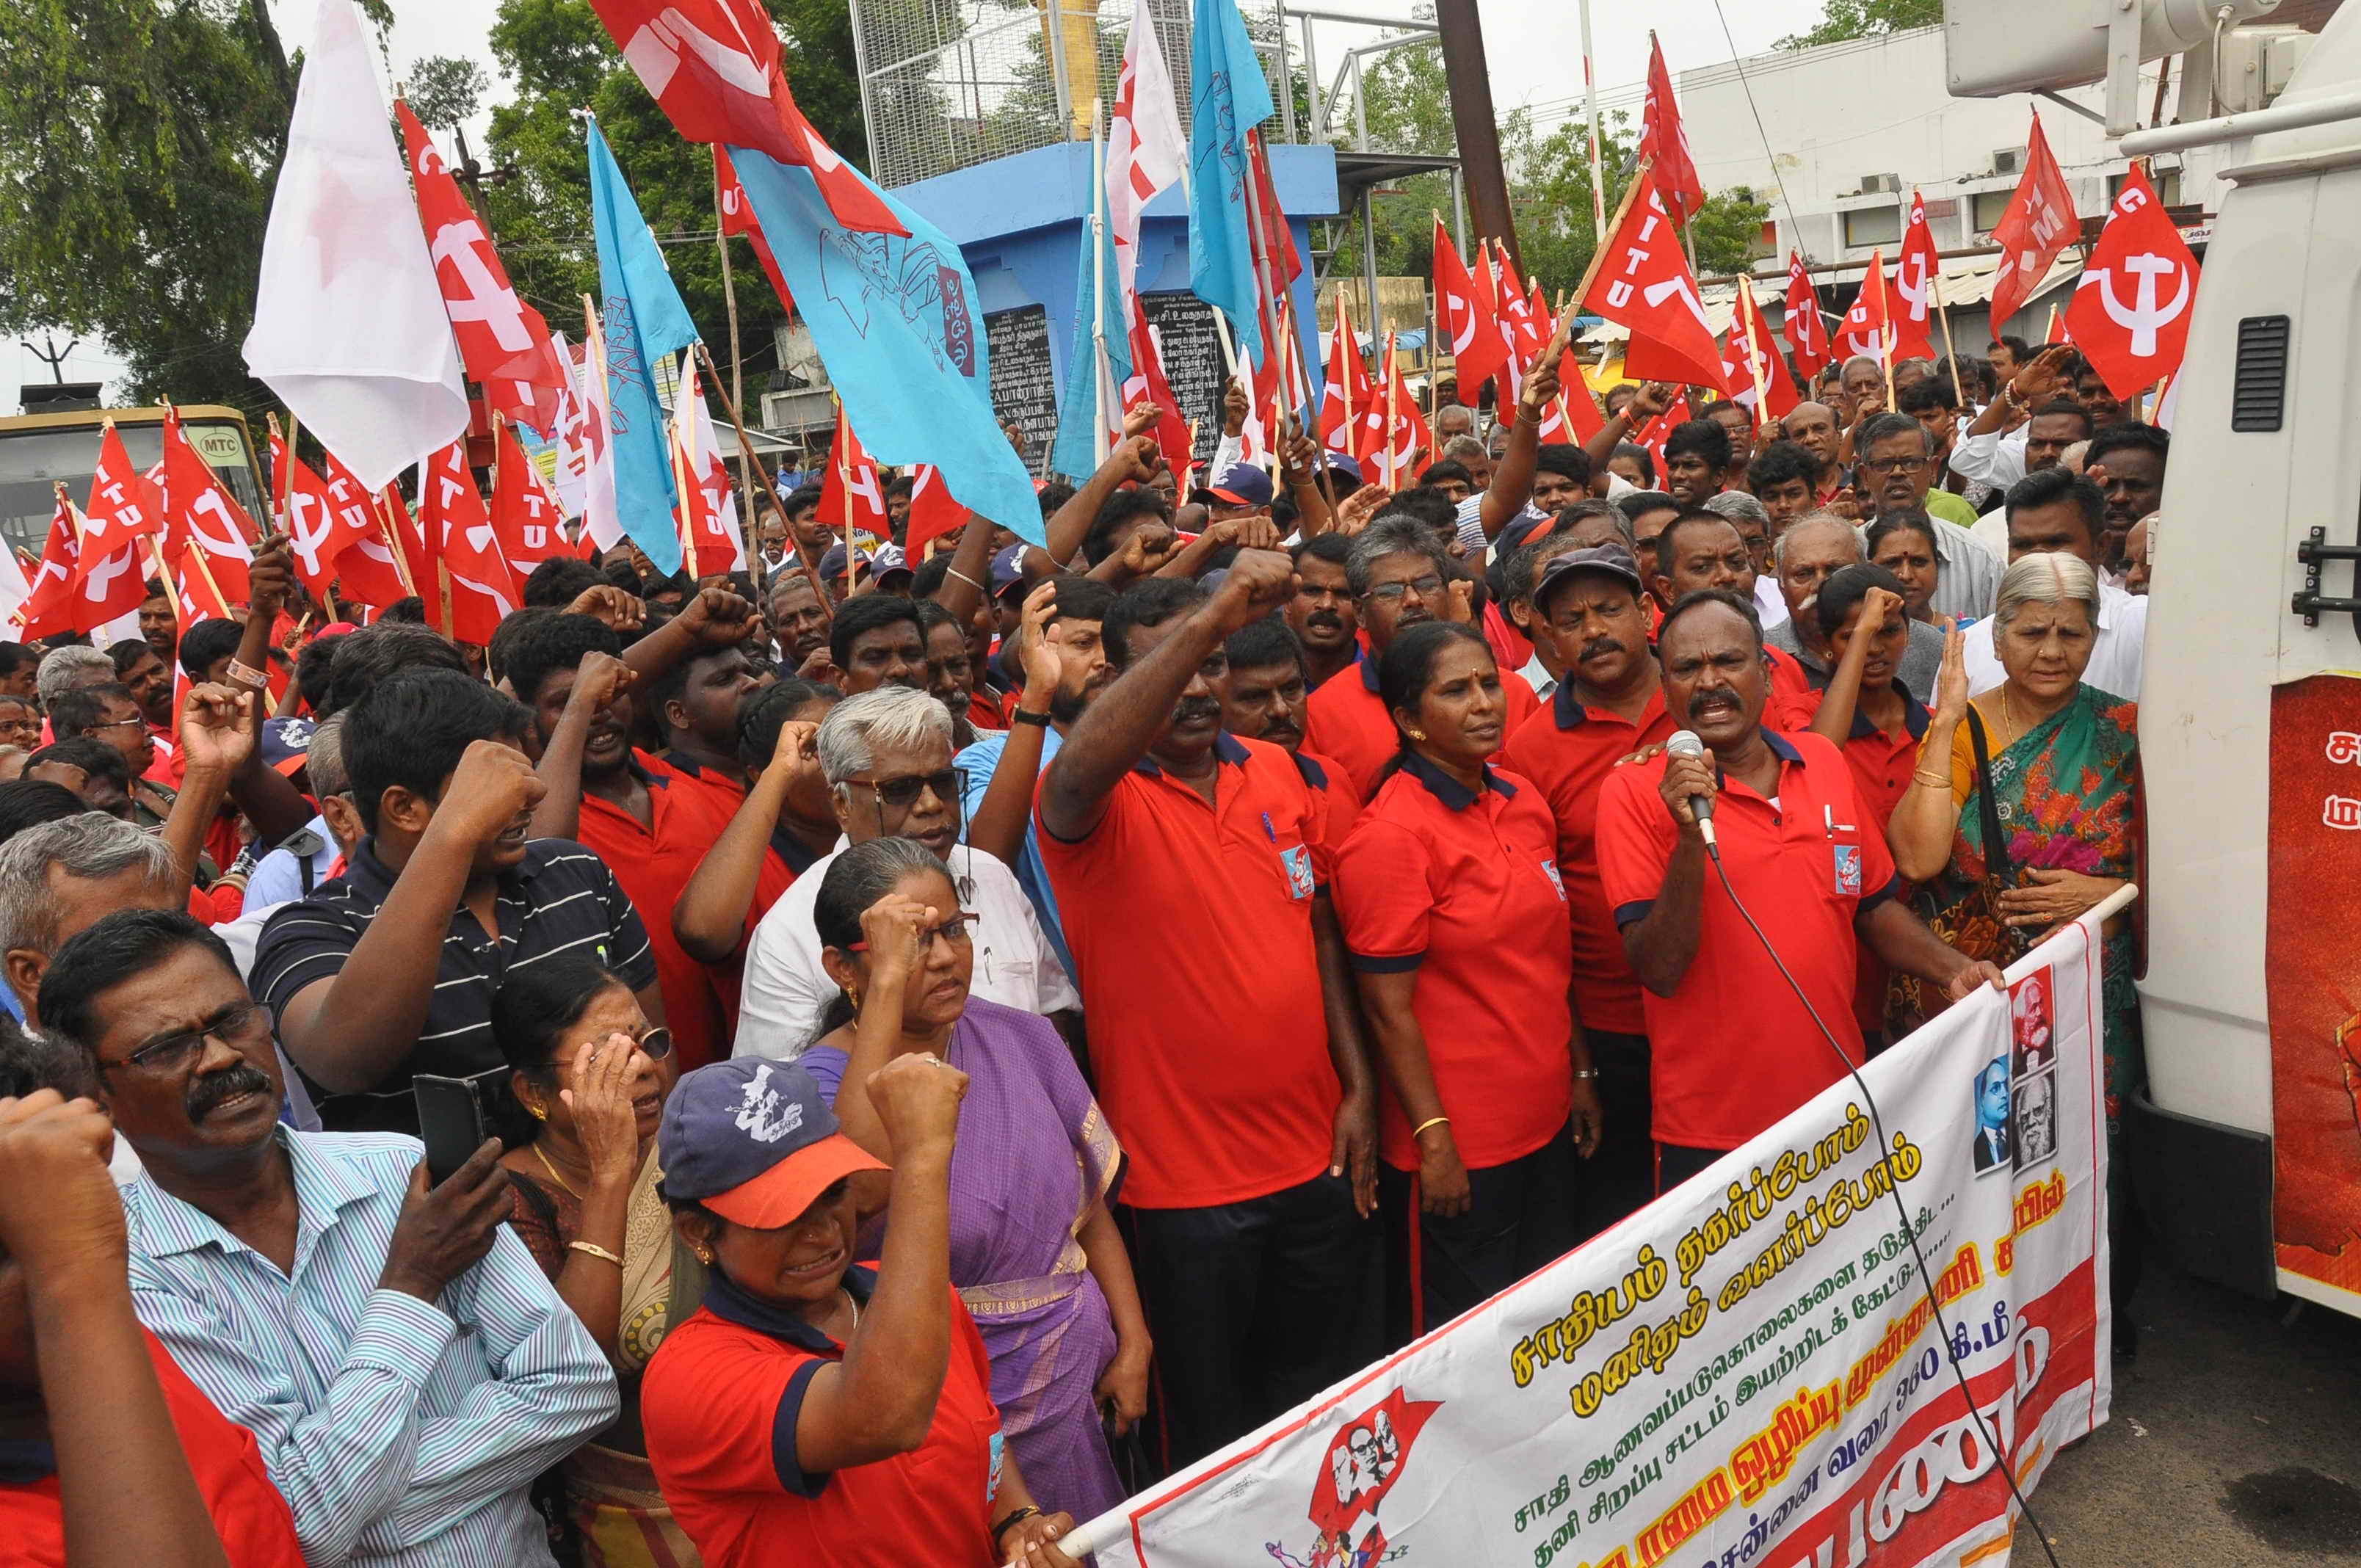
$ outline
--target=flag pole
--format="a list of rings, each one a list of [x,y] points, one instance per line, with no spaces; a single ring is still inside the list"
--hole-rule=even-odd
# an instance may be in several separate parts
[[[1967,406],[1955,344],[1946,305],[1942,299],[1939,282],[1939,263],[1929,272],[1928,284],[1943,333],[1947,355],[1954,385],[1955,400],[1963,411]]]
[[[1577,0],[1587,123],[1588,165],[1594,214],[1595,241],[1602,247],[1607,232],[1598,105],[1594,70],[1590,0]]]
[[[1607,226],[1609,234],[1619,230],[1643,181],[1652,170],[1653,160],[1643,157],[1639,162]],[[1602,244],[1595,248],[1593,256],[1574,292],[1574,304],[1578,310],[1586,301],[1592,285],[1609,258],[1608,248]]]
[[[689,388],[696,378],[694,355],[688,357],[686,374],[677,380],[668,449],[669,463],[679,500],[675,520],[683,551],[683,567],[694,580],[699,576],[694,522],[697,503],[693,499],[695,455],[688,449],[693,442],[694,420],[689,402]]]
[[[1880,327],[1879,348],[1887,396],[1886,411],[1896,411],[1893,355],[1894,341],[1891,296],[1883,268],[1878,266],[1876,272],[1880,295],[1880,315],[1883,324]]]
[[[1094,95],[1092,105],[1092,172],[1093,297],[1093,386],[1096,422],[1093,442],[1094,455],[1103,460],[1111,450],[1108,387],[1111,373],[1107,352],[1104,304],[1105,203],[1104,181],[1105,146],[1101,117],[1102,100]]]
[[[742,478],[751,464],[752,473],[760,476],[765,491],[776,498],[775,477],[756,454],[741,416],[739,403],[730,396],[724,393],[725,411],[740,443]],[[767,596],[768,569],[760,554],[759,529],[754,536],[758,546],[750,552],[752,573],[760,593]],[[700,338],[695,345],[697,353],[716,382],[719,393],[720,376],[708,347]],[[752,484],[748,481],[746,518],[741,519],[741,537],[754,514]],[[819,587],[816,575],[813,583],[817,593]],[[797,554],[800,560],[802,553],[798,543]]]
[[[1349,368],[1340,366],[1339,392],[1343,406],[1343,420],[1341,431],[1347,451],[1357,456],[1356,415],[1352,403],[1352,384]],[[1340,356],[1350,356],[1357,361],[1358,354],[1357,343],[1350,331],[1345,293],[1340,281],[1336,293],[1336,326]],[[1322,458],[1325,468],[1325,452]]]
[[[731,410],[733,425],[737,425],[736,408],[742,400],[742,349],[730,242],[722,212],[720,159],[725,156],[718,145],[714,149],[714,190],[718,244],[728,326],[732,352],[732,373],[727,401]],[[755,512],[752,484],[752,455],[741,425],[738,429],[740,450],[739,474],[743,510],[741,529],[742,541],[747,528],[754,525]],[[765,576],[758,547],[748,552],[753,579],[760,593],[765,587]],[[712,369],[711,357],[699,338],[696,346],[719,386],[719,369]]]

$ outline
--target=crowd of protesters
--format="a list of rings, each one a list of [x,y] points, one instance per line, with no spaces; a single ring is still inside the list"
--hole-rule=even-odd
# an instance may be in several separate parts
[[[327,625],[266,540],[242,619],[181,626],[160,584],[132,641],[0,651],[0,1319],[7,1322],[6,1561],[87,1564],[1048,1564],[1070,1530],[1520,1279],[1742,1144],[2119,887],[2139,857],[2134,711],[2167,434],[2125,416],[2070,353],[2000,340],[1985,360],[1838,367],[1782,422],[1692,393],[1696,419],[1662,428],[1679,388],[1624,385],[1587,447],[1538,439],[1554,375],[1540,369],[1496,420],[1447,407],[1443,448],[1389,491],[1299,434],[1268,470],[1234,462],[1242,395],[1202,485],[1183,490],[1149,434],[1129,433],[1086,483],[1042,488],[1043,547],[979,520],[925,551],[857,548],[818,521],[816,487],[763,499],[747,573],[701,582],[660,575],[635,546],[544,564],[487,647],[455,644],[416,599]],[[2142,1081],[2129,927],[2109,933],[2104,1003],[2109,1112]],[[456,1087],[474,1130],[430,1177],[420,1143]],[[2118,1223],[2117,1298],[2137,1281],[2136,1223]],[[1720,872],[1709,868],[1697,800],[1713,801]]]

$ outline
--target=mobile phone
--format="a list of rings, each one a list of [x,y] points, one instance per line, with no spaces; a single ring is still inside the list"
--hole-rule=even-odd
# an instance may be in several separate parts
[[[488,1135],[483,1106],[476,1080],[422,1073],[414,1075],[413,1093],[431,1181],[438,1185],[445,1180],[480,1147]]]

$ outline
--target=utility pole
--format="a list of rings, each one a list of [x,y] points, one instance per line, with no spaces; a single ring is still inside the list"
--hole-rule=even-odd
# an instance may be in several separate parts
[[[70,339],[62,349],[58,347],[53,335],[45,332],[41,345],[37,347],[29,338],[20,340],[26,349],[50,367],[54,383],[63,385],[61,366],[64,358],[70,356],[78,345],[79,339]]]
[[[1477,0],[1436,0],[1436,23],[1471,219],[1478,235],[1498,240],[1521,265],[1502,159]]]

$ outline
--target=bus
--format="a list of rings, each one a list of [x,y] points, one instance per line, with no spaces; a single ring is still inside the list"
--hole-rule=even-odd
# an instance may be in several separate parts
[[[43,550],[55,508],[54,485],[62,482],[76,506],[86,506],[100,448],[103,421],[114,420],[132,465],[144,471],[161,461],[163,407],[66,411],[0,419],[0,534],[10,547],[37,559]],[[244,412],[229,406],[188,404],[178,409],[187,438],[251,518],[268,516],[267,486]]]

